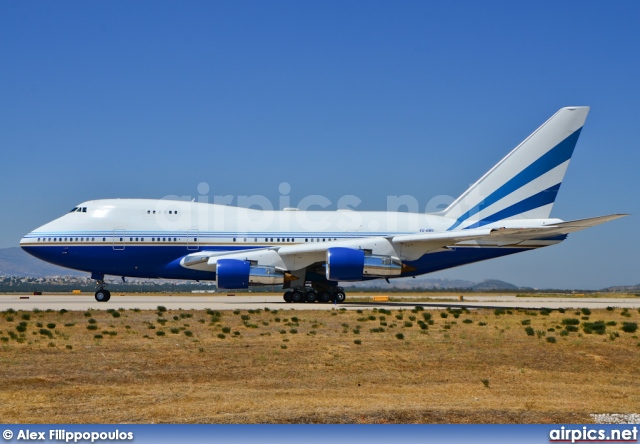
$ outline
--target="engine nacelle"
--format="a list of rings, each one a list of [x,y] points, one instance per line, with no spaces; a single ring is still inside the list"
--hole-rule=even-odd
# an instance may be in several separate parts
[[[251,262],[235,259],[218,259],[216,266],[216,279],[217,287],[221,289],[245,289],[252,285],[282,285],[284,282],[284,273],[274,267],[256,265],[252,265]]]
[[[326,279],[333,281],[360,281],[367,277],[389,277],[402,275],[402,262],[397,258],[390,256],[385,256],[366,254],[365,251],[341,247],[336,247],[327,249],[326,270]]]

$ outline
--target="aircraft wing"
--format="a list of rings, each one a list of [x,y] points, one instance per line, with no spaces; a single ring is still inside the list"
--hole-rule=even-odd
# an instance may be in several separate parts
[[[235,252],[210,252],[204,251],[191,254],[182,259],[181,264],[188,268],[215,271],[218,259],[234,259],[253,262],[263,265],[272,266],[282,270],[298,270],[316,263],[326,262],[327,249],[339,247],[360,250],[370,250],[377,254],[392,256],[404,260],[412,260],[427,253],[453,247],[462,242],[475,241],[491,241],[503,245],[516,244],[525,240],[546,238],[578,231],[626,216],[622,214],[613,215],[556,223],[549,225],[534,227],[479,228],[454,231],[422,233],[384,237],[370,237],[315,243],[307,243],[281,247],[275,246]]]

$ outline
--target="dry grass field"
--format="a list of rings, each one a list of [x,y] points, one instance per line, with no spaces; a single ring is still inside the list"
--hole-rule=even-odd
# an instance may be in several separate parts
[[[590,413],[636,413],[640,411],[640,341],[633,326],[640,322],[638,310],[559,311],[449,310],[335,310],[331,311],[257,310],[214,312],[159,309],[155,311],[123,310],[79,312],[0,312],[0,421],[6,423],[523,423],[590,422]]]

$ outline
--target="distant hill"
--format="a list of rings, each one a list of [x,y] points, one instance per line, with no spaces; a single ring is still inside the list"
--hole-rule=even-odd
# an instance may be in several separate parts
[[[472,286],[471,289],[475,291],[483,291],[506,290],[519,290],[520,287],[500,280],[491,279],[485,280]]]
[[[0,249],[0,276],[42,277],[57,276],[87,276],[87,273],[72,270],[47,263],[36,258],[28,254],[18,247],[8,248]]]
[[[606,292],[612,292],[633,293],[640,293],[640,284],[636,284],[638,285],[624,286],[613,286],[605,288],[599,291]]]
[[[345,286],[352,288],[376,288],[382,290],[386,289],[405,290],[441,290],[445,291],[450,290],[487,291],[496,291],[505,290],[509,291],[528,290],[532,289],[528,287],[519,287],[513,284],[499,280],[493,279],[485,280],[481,282],[476,282],[454,279],[439,279],[429,278],[425,276],[420,276],[416,278],[409,278],[393,279],[388,283],[379,280],[357,283],[344,283]]]

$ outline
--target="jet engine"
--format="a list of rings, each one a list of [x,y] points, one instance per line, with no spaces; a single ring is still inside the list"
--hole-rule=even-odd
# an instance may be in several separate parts
[[[218,259],[216,269],[216,279],[217,287],[221,289],[243,289],[247,288],[251,285],[282,285],[284,282],[284,273],[275,267],[255,265],[250,262],[236,259]]]
[[[326,279],[333,281],[359,281],[365,278],[370,277],[374,278],[399,276],[402,272],[402,261],[398,258],[391,256],[374,255],[364,250],[359,250],[341,247],[335,247],[327,249],[326,266]]]

